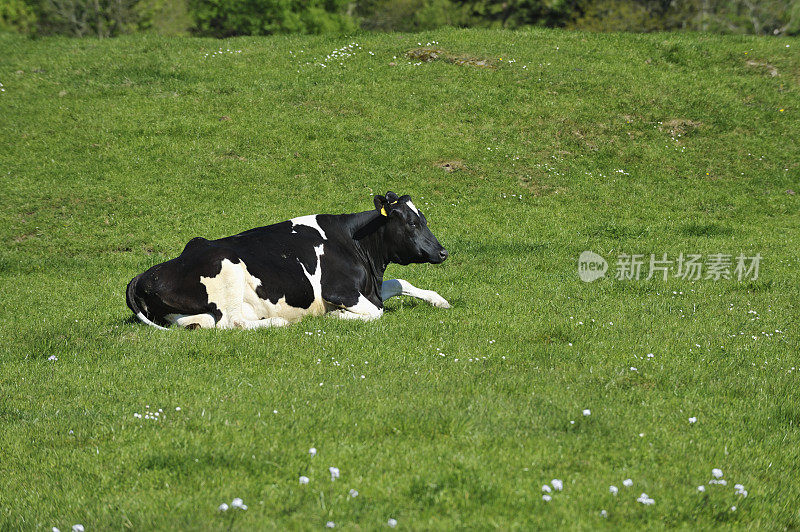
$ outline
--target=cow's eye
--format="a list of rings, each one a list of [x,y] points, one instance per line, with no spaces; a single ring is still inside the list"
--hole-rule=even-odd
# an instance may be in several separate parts
[[[409,226],[413,228],[416,228],[417,226],[416,222],[412,222],[414,221],[410,222],[409,221]]]

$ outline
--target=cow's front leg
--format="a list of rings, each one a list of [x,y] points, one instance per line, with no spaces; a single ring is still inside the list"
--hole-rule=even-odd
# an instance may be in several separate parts
[[[450,303],[436,292],[431,290],[426,290],[418,288],[406,281],[401,279],[393,279],[383,281],[381,289],[381,295],[383,302],[392,297],[400,295],[409,296],[420,299],[427,302],[436,307],[443,308],[450,308]]]
[[[364,296],[359,294],[358,302],[354,305],[336,309],[328,314],[341,319],[356,319],[366,321],[370,321],[381,317],[383,313],[383,309],[379,307]]]

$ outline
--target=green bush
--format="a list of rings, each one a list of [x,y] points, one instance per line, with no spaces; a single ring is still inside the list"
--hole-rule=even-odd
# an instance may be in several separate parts
[[[583,16],[576,20],[573,27],[584,30],[595,31],[614,31],[645,32],[656,31],[662,26],[657,16],[642,3],[629,0],[598,0],[587,6]]]
[[[130,32],[136,29],[136,16],[133,10],[136,0],[40,0],[39,9],[38,32],[42,34],[58,34],[79,37],[87,36],[104,37],[110,37]]]
[[[0,31],[14,31],[22,33],[29,33],[34,27],[36,21],[36,17],[32,9],[26,3],[21,0],[0,0]]]
[[[195,30],[198,34],[219,37],[225,37],[235,35],[264,35],[278,33],[324,33],[353,31],[356,27],[352,19],[345,11],[347,2],[343,0],[315,1],[287,0],[190,0],[190,8],[194,16],[196,24]]]
[[[672,30],[687,30],[717,33],[776,35],[800,30],[800,0],[684,0],[667,2],[662,0],[588,0],[579,8],[580,15],[571,25],[576,28],[597,31],[625,31],[642,32]]]
[[[470,21],[469,11],[470,7],[464,3],[448,0],[367,0],[358,3],[357,13],[361,16],[361,27],[368,30],[389,31],[404,31],[408,32],[432,29],[444,26],[468,26]]]
[[[788,35],[796,36],[800,35],[800,0],[795,0],[790,9],[789,14],[789,20],[787,24],[784,32]]]
[[[447,26],[465,27],[516,28],[531,25],[564,26],[567,19],[573,18],[572,14],[581,0],[363,0],[357,3],[357,12],[361,19],[363,29],[387,31],[418,31]]]
[[[186,35],[193,28],[194,22],[189,10],[187,0],[141,0],[133,7],[136,15],[138,30],[149,31],[164,35]]]
[[[686,30],[707,32],[770,35],[800,35],[800,0],[0,0],[0,31],[104,37],[140,31],[171,35],[195,34],[219,37],[281,33],[345,33],[360,27],[367,30],[416,32],[447,26],[461,27],[514,28],[530,26],[565,27],[595,31],[623,31],[640,32]]]

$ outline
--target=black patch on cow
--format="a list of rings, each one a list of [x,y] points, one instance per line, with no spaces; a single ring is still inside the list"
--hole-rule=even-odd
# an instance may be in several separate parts
[[[275,304],[283,297],[286,297],[286,303],[293,307],[306,309],[310,307],[314,300],[313,288],[304,273],[303,266],[311,276],[316,272],[317,258],[314,248],[324,242],[318,231],[311,227],[303,225],[294,225],[290,220],[269,226],[254,229],[229,237],[213,241],[212,244],[237,250],[239,258],[244,261],[249,273],[261,280],[261,284],[256,290],[256,294],[261,298]]]

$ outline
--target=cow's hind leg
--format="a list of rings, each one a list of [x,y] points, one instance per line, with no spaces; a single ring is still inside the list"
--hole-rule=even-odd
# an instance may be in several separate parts
[[[176,324],[181,327],[189,329],[202,328],[215,328],[216,322],[213,315],[204,313],[205,314],[189,315],[171,314],[166,316],[165,319],[170,322]]]
[[[384,302],[391,297],[401,295],[410,296],[427,302],[436,307],[443,308],[450,308],[450,303],[435,291],[417,288],[407,281],[400,279],[393,279],[383,281],[381,289],[381,297]]]
[[[213,278],[201,277],[201,281],[206,287],[210,304],[214,303],[221,313],[221,318],[216,324],[216,328],[231,328],[254,329],[288,325],[288,321],[281,317],[258,319],[251,305],[244,302],[246,286],[246,269],[244,263],[240,261],[235,263],[228,259],[224,259],[221,263],[221,268],[219,274]]]

